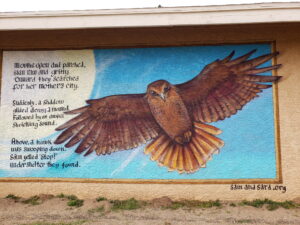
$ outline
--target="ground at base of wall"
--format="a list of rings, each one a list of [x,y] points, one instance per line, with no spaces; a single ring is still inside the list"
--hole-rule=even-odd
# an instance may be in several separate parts
[[[40,195],[25,199],[14,195],[9,195],[0,199],[0,224],[3,225],[100,225],[154,225],[194,225],[235,224],[269,224],[273,225],[292,224],[300,224],[300,203],[296,201],[276,202],[267,199],[250,201],[231,202],[211,201],[190,201],[186,200],[178,201],[173,201],[167,197],[158,198],[151,201],[138,201],[134,199],[122,200],[109,200],[104,197],[100,197],[96,199],[80,199],[73,195],[67,195],[61,194],[57,196],[49,195]]]

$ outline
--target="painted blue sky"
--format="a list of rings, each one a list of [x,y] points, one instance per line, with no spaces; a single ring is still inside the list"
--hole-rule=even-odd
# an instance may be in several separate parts
[[[73,149],[69,149],[63,158],[59,159],[58,163],[80,161],[80,168],[56,169],[55,168],[29,172],[26,176],[37,177],[63,177],[86,178],[111,178],[142,179],[237,179],[276,178],[276,163],[274,137],[274,122],[272,88],[266,90],[257,98],[245,106],[240,112],[228,119],[211,124],[224,131],[219,137],[225,142],[225,146],[221,149],[220,154],[214,155],[212,160],[207,163],[207,167],[192,174],[179,174],[175,172],[168,172],[167,168],[158,166],[156,162],[151,161],[149,156],[143,153],[144,145],[132,150],[118,152],[108,155],[99,157],[94,154],[87,157],[73,153]],[[94,50],[96,65],[96,77],[93,90],[89,90],[91,99],[117,94],[138,93],[145,92],[147,85],[155,80],[164,79],[174,84],[181,83],[191,79],[199,73],[205,65],[217,59],[226,57],[232,50],[236,51],[235,58],[252,50],[257,49],[252,58],[271,52],[271,44],[245,44],[240,45],[199,46],[151,48],[109,49]],[[270,61],[262,66],[271,65]],[[58,135],[54,133],[53,138]]]

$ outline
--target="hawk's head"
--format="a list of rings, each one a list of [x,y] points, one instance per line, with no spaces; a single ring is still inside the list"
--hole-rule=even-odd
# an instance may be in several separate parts
[[[175,90],[175,87],[167,81],[165,80],[158,80],[149,84],[147,88],[147,97],[152,99],[154,98],[158,100],[158,99],[162,101],[166,101],[172,91]]]

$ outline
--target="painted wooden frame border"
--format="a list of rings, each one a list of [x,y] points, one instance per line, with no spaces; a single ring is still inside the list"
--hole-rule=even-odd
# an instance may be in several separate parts
[[[274,122],[275,145],[276,165],[276,178],[272,179],[202,179],[204,180],[196,179],[132,179],[90,178],[38,178],[34,177],[14,178],[0,178],[0,182],[45,182],[50,183],[61,182],[84,183],[102,183],[135,184],[262,184],[260,183],[269,184],[279,184],[283,183],[282,173],[281,158],[280,130],[279,117],[278,87],[279,85],[275,82],[273,85],[273,100]],[[138,45],[133,47],[137,48],[158,47],[165,47],[196,46],[221,45],[229,45],[234,44],[238,45],[247,44],[261,44],[266,43],[271,45],[271,51],[276,53],[276,41],[272,40],[268,41],[248,42],[233,42],[210,44],[197,43],[193,42],[194,43],[163,45]],[[1,98],[3,53],[3,50],[0,48],[0,100]],[[49,51],[60,50],[69,50],[92,49],[100,48],[98,45],[97,47],[79,48],[65,48],[49,49]],[[19,50],[22,51],[42,51],[48,49],[32,49],[31,48]],[[116,46],[112,47],[102,47],[107,49],[110,48],[131,48],[134,46]],[[275,56],[272,60],[272,65],[276,64],[277,59]],[[275,76],[277,75],[277,71],[272,70],[272,75]],[[4,50],[5,51],[20,51],[17,49],[13,49],[11,50]]]

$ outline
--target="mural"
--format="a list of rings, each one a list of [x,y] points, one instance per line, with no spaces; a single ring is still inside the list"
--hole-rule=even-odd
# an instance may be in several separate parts
[[[0,177],[43,177],[134,179],[153,180],[162,179],[169,180],[210,180],[269,179],[277,179],[276,141],[272,84],[279,80],[280,76],[272,76],[271,71],[278,69],[280,65],[270,63],[279,53],[271,51],[271,44],[245,44],[239,45],[201,46],[150,48],[110,49],[67,51],[4,52],[1,99],[1,117],[9,119],[1,122],[2,132]]]

